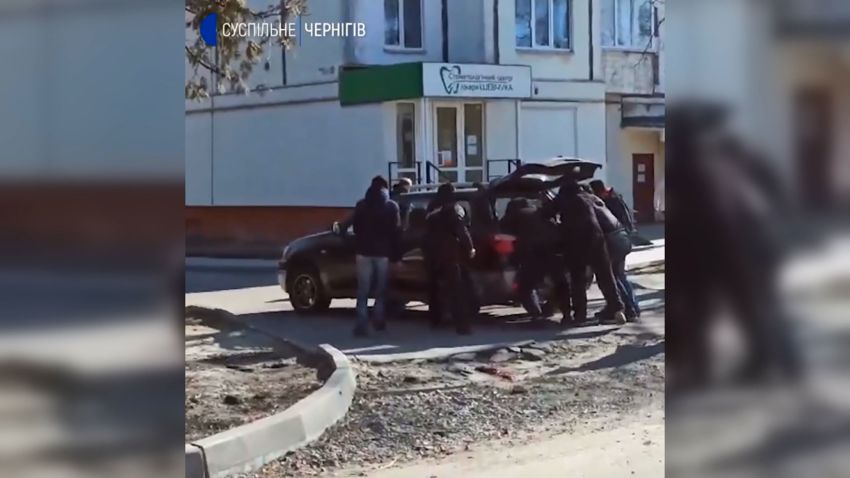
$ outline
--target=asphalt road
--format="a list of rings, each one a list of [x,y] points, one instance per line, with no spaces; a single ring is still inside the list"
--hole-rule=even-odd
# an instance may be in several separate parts
[[[482,314],[473,324],[474,332],[472,336],[458,336],[450,328],[433,331],[428,328],[425,305],[414,303],[400,316],[390,318],[388,331],[365,339],[354,338],[351,333],[354,316],[354,299],[335,299],[326,314],[300,316],[293,311],[286,295],[276,283],[275,271],[262,264],[246,265],[239,267],[222,267],[211,265],[186,266],[187,291],[186,304],[227,310],[256,329],[308,346],[327,343],[358,359],[378,362],[404,359],[435,358],[462,352],[492,348],[499,345],[551,340],[555,335],[565,337],[595,332],[593,327],[561,331],[554,321],[545,328],[532,328],[524,319],[524,312],[521,308],[496,306],[484,308]],[[639,286],[637,291],[646,319],[640,324],[627,326],[624,330],[638,334],[648,331],[663,335],[663,298],[664,280],[663,273],[633,275],[632,280]],[[601,295],[594,285],[589,292],[589,310],[591,314],[602,307]]]

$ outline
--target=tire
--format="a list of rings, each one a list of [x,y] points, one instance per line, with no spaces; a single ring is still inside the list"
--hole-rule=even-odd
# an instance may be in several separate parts
[[[317,313],[327,311],[331,303],[331,299],[327,294],[322,283],[317,270],[313,267],[307,266],[302,266],[294,269],[287,279],[288,283],[287,288],[289,295],[290,302],[297,313],[306,314]]]

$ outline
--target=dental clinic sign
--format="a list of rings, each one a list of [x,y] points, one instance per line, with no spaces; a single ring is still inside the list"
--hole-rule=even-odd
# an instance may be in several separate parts
[[[423,81],[423,95],[427,97],[462,97],[485,98],[530,98],[532,85],[531,76],[531,68],[527,66],[472,64],[422,63]]]

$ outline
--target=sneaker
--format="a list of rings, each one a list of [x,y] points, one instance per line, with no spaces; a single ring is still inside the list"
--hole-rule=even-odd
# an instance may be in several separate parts
[[[353,331],[353,334],[355,337],[362,338],[368,337],[369,335],[368,329],[365,327],[360,326],[356,326]]]
[[[625,317],[628,323],[629,322],[637,322],[639,315],[633,311],[626,311],[625,313]]]
[[[615,322],[619,325],[624,325],[627,323],[627,319],[625,315],[622,311],[618,311],[614,313],[613,317]]]
[[[576,326],[576,322],[572,320],[568,317],[563,317],[560,322],[560,327],[563,329],[571,328]]]

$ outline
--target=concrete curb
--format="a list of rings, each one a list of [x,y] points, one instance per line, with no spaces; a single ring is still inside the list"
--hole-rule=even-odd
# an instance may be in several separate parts
[[[356,377],[348,359],[342,352],[327,344],[322,344],[316,349],[307,350],[314,355],[319,378],[326,380],[322,387],[283,412],[197,441],[186,445],[186,478],[219,478],[232,474],[253,471],[293,450],[297,449],[319,438],[324,431],[345,416],[352,402],[356,386]],[[221,318],[227,311],[207,309],[208,313],[215,313]],[[203,308],[195,308],[196,313]]]

